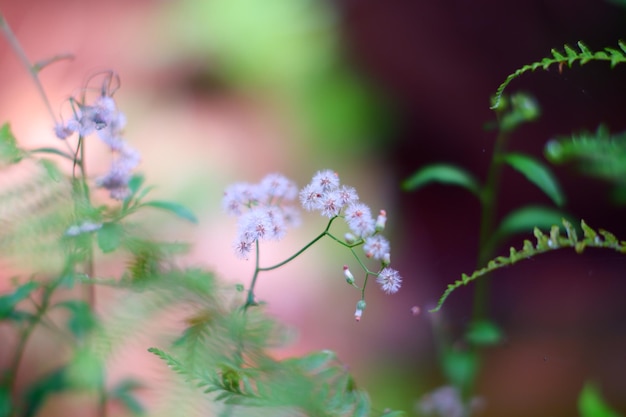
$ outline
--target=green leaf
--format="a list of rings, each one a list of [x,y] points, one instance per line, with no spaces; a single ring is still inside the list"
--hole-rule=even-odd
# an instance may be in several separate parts
[[[503,334],[500,328],[494,323],[487,320],[480,321],[472,322],[466,334],[466,339],[470,342],[476,345],[483,346],[495,345],[502,341],[503,337]]]
[[[144,206],[148,206],[168,211],[183,219],[187,220],[193,223],[199,223],[196,217],[189,209],[182,205],[177,203],[165,201],[159,201],[155,200],[147,202],[141,204]]]
[[[56,304],[55,307],[59,307],[67,309],[71,314],[71,315],[68,321],[68,329],[79,339],[81,339],[88,335],[95,326],[97,322],[95,317],[88,303],[82,300],[68,300]]]
[[[4,123],[0,128],[0,164],[13,164],[19,162],[23,158],[24,152],[17,146],[17,142],[12,132],[8,123]]]
[[[23,417],[32,417],[36,416],[38,411],[44,403],[50,394],[65,391],[71,389],[72,387],[68,380],[65,367],[60,368],[55,370],[34,382],[27,390],[24,397],[25,411],[20,415]]]
[[[116,400],[123,404],[130,412],[136,415],[140,415],[144,414],[144,408],[134,395],[134,391],[135,391],[144,387],[137,381],[130,379],[125,379],[119,383],[110,391],[108,396],[110,400]]]
[[[312,372],[317,370],[320,368],[325,367],[331,362],[336,359],[335,353],[329,350],[323,350],[321,351],[315,352],[300,358],[292,358],[285,361],[285,363],[292,363],[298,367],[306,372]]]
[[[563,211],[547,207],[534,206],[526,206],[515,210],[507,215],[501,222],[495,234],[496,240],[500,240],[518,233],[525,233],[534,230],[535,226],[541,229],[548,229],[553,225],[560,224],[563,218],[569,217]]]
[[[474,176],[462,168],[449,164],[439,163],[441,164],[434,164],[423,167],[402,183],[402,188],[407,191],[414,191],[428,184],[435,182],[459,186],[468,190],[480,198],[481,192],[481,188],[479,183]]]
[[[621,415],[607,405],[603,399],[599,390],[594,384],[588,382],[585,385],[579,396],[578,403],[578,410],[581,417],[620,417]]]
[[[443,370],[449,381],[455,386],[463,388],[470,386],[476,376],[478,369],[478,362],[477,357],[474,352],[453,350],[449,349],[443,354]]]
[[[552,173],[549,168],[531,156],[519,153],[511,153],[504,155],[503,160],[516,170],[524,175],[530,181],[542,190],[559,207],[563,206],[565,202],[565,198],[563,194],[556,178]]]
[[[97,242],[99,247],[103,253],[109,253],[115,250],[120,246],[124,232],[123,227],[117,223],[112,223],[104,223],[101,228],[97,232]]]
[[[46,171],[48,175],[52,180],[56,182],[60,182],[62,180],[63,176],[63,175],[54,162],[50,160],[46,159],[40,159],[39,162],[43,167]]]
[[[9,387],[4,386],[0,386],[0,417],[10,417],[13,409],[12,406],[12,402],[11,395]]]
[[[24,284],[20,286],[11,294],[0,296],[0,320],[2,320],[13,316],[14,310],[17,304],[21,301],[25,299],[29,296],[31,292],[38,288],[39,284],[35,282],[31,281]]]

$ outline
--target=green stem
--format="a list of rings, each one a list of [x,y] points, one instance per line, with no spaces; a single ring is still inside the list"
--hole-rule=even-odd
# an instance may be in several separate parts
[[[274,265],[267,267],[259,267],[260,260],[259,245],[258,239],[255,243],[256,254],[255,257],[255,269],[244,307],[244,310],[256,304],[255,300],[254,291],[256,285],[259,272],[264,271],[270,271],[278,268],[290,262],[296,258],[318,241],[327,235],[332,236],[328,233],[333,221],[338,217],[336,216],[330,219],[324,231],[317,236],[294,254],[282,261]]]
[[[21,334],[18,344],[13,357],[10,363],[11,365],[8,371],[8,382],[7,386],[11,394],[12,398],[17,398],[16,388],[15,384],[18,371],[22,361],[26,346],[36,326],[41,322],[44,315],[47,311],[52,293],[56,287],[56,283],[52,283],[50,287],[43,287],[42,301],[40,305],[35,304],[36,309],[36,313],[33,319]],[[15,407],[11,416],[19,416],[18,407]]]
[[[491,252],[493,249],[489,243],[491,237],[495,230],[495,218],[497,211],[497,193],[500,182],[502,167],[502,163],[501,156],[504,150],[509,137],[508,133],[500,129],[496,139],[486,181],[482,191],[481,199],[482,207],[479,236],[479,252],[477,262],[477,267],[484,265],[492,256]],[[489,283],[488,280],[482,280],[475,285],[473,305],[473,321],[477,321],[485,318],[488,314]]]

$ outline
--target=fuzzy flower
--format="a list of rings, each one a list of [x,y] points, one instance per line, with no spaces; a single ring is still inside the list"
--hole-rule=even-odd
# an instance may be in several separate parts
[[[356,203],[347,207],[344,212],[345,219],[349,227],[354,234],[359,237],[365,237],[373,235],[375,231],[375,224],[371,214],[371,211],[369,207],[362,203]]]
[[[339,186],[339,178],[337,173],[330,170],[325,170],[319,171],[313,176],[311,183],[314,187],[317,187],[320,192],[326,192],[331,191],[335,189]]]
[[[279,240],[284,237],[289,227],[297,227],[300,223],[299,213],[293,205],[289,204],[297,195],[297,187],[294,182],[279,174],[275,173],[265,176],[258,184],[242,183],[236,183],[226,188],[222,201],[222,207],[228,214],[238,217],[238,228],[237,237],[233,245],[236,256],[243,259],[247,259],[254,243],[260,240]]]
[[[367,237],[364,244],[363,249],[365,253],[368,258],[379,259],[383,259],[390,251],[390,245],[387,239],[382,236],[377,234],[373,236]]]
[[[130,195],[130,191],[128,187],[129,182],[132,176],[132,170],[140,163],[140,157],[139,153],[128,145],[124,143],[119,150],[116,157],[113,160],[108,173],[96,179],[96,185],[110,191],[110,197],[119,200],[123,200]]]
[[[381,286],[381,288],[384,292],[388,294],[394,294],[400,289],[402,281],[401,277],[397,271],[389,267],[385,267],[382,271],[380,271],[375,281]]]
[[[73,98],[69,99],[73,109],[73,117],[66,122],[57,124],[54,129],[56,136],[62,139],[66,139],[76,132],[81,138],[96,133],[100,140],[106,144],[114,155],[109,171],[105,174],[96,179],[96,185],[105,188],[110,191],[110,197],[121,201],[131,195],[127,185],[132,176],[132,171],[139,163],[141,158],[138,152],[127,144],[122,136],[122,131],[126,123],[126,119],[123,113],[118,110],[117,105],[112,96],[114,91],[111,87],[113,81],[119,81],[114,73],[107,73],[99,96],[91,103],[84,102],[84,97],[80,100]]]

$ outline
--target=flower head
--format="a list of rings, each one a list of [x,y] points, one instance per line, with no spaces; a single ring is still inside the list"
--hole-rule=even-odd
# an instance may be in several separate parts
[[[381,286],[381,288],[385,293],[390,294],[394,294],[400,289],[402,281],[401,277],[397,271],[389,267],[386,267],[380,271],[376,279],[377,283]]]

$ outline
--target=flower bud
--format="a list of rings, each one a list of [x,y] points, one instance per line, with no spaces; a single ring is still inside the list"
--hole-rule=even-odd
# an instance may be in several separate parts
[[[382,232],[384,229],[386,224],[387,218],[386,212],[385,210],[381,210],[378,216],[375,224],[375,228],[376,232]]]
[[[349,269],[350,268],[346,265],[344,265],[343,268],[345,278],[347,283],[351,285],[354,285],[354,282],[355,280],[353,275]]]
[[[388,252],[384,254],[382,260],[382,264],[384,267],[389,266],[391,261],[390,260],[390,253]]]
[[[344,235],[344,239],[347,244],[354,244],[357,240],[356,236],[355,236],[351,233],[347,233]]]
[[[355,315],[355,319],[357,322],[360,321],[363,311],[364,310],[366,306],[366,302],[362,299],[357,302],[356,307]]]

